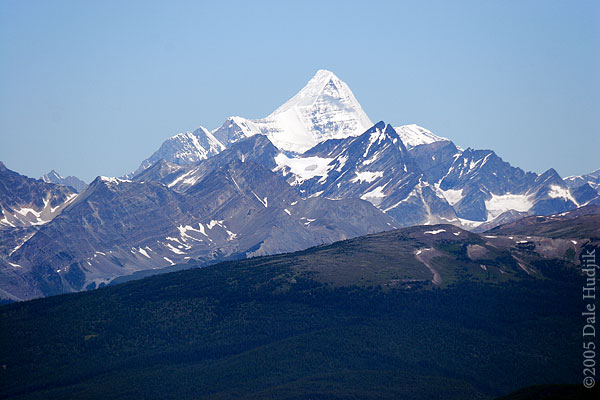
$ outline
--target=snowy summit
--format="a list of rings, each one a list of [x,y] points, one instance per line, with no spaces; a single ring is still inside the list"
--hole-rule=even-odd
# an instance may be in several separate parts
[[[333,72],[325,70],[319,70],[303,89],[267,117],[257,120],[249,120],[239,117],[232,117],[222,126],[213,132],[214,136],[224,144],[228,145],[242,138],[260,133],[266,135],[275,146],[283,150],[301,153],[326,140],[334,138],[343,138],[359,135],[368,129],[373,125],[346,83],[340,80]]]
[[[374,126],[347,84],[338,78],[332,71],[320,69],[299,92],[269,115],[260,119],[252,120],[239,116],[231,116],[218,128],[211,131],[201,127],[193,132],[182,133],[174,136],[165,141],[159,150],[143,162],[135,173],[127,175],[129,177],[146,169],[161,159],[181,165],[191,164],[215,155],[239,140],[259,134],[267,136],[273,145],[283,151],[300,154],[329,139],[341,139],[359,136]],[[404,125],[396,129],[401,139],[410,147],[446,140],[417,125]]]

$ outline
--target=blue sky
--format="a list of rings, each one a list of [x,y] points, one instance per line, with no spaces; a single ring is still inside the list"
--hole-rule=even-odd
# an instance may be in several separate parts
[[[347,1],[249,2],[207,1],[0,1],[0,6],[0,158],[10,168],[35,178],[54,168],[63,175],[76,175],[88,181],[99,175],[118,176],[134,169],[169,136],[201,125],[213,130],[232,114],[256,119],[267,115],[299,90],[319,68],[330,69],[347,82],[371,119],[398,124],[417,123],[463,147],[490,148],[514,165],[539,173],[553,166],[562,176],[589,172],[600,167],[600,1]]]

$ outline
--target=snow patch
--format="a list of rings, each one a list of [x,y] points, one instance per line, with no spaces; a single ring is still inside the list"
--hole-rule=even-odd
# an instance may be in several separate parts
[[[455,205],[463,199],[463,189],[452,189],[444,190],[440,188],[438,184],[438,188],[442,193],[444,197],[451,206]]]
[[[363,182],[370,183],[379,178],[383,177],[384,173],[383,171],[372,172],[368,171],[364,171],[362,172],[356,172],[356,176],[350,180],[350,182],[355,183],[361,183]]]
[[[170,259],[166,257],[163,257],[164,260],[170,263],[170,265],[175,265],[175,263]]]
[[[487,220],[490,221],[507,211],[512,210],[520,212],[527,212],[533,205],[533,203],[528,196],[521,194],[512,194],[508,193],[503,195],[498,195],[492,194],[492,198],[485,201],[485,204],[487,212]]]
[[[386,195],[383,192],[384,186],[378,186],[372,190],[362,195],[360,198],[364,200],[368,201],[374,205],[374,206],[378,206]]]
[[[309,157],[299,157],[291,158],[280,152],[275,158],[277,166],[274,171],[285,170],[286,166],[294,176],[295,180],[290,184],[295,185],[299,185],[306,181],[318,176],[322,177],[326,177],[332,168],[332,165],[328,165],[334,160],[330,158],[323,158],[315,156]]]
[[[430,131],[426,129],[415,124],[410,124],[397,127],[393,127],[400,137],[403,143],[409,147],[414,147],[418,145],[424,144],[428,144],[440,141],[449,141],[448,139],[438,136],[434,134]]]
[[[138,252],[144,256],[148,258],[152,258],[149,255],[146,250],[140,247],[139,249],[138,247]]]
[[[436,235],[443,232],[447,232],[446,231],[445,229],[437,229],[439,230],[425,231],[424,234],[429,234]]]
[[[568,188],[564,188],[560,186],[556,185],[550,185],[550,191],[548,192],[548,196],[552,198],[561,198],[572,202],[576,205],[579,206],[578,202],[577,202],[571,194]]]

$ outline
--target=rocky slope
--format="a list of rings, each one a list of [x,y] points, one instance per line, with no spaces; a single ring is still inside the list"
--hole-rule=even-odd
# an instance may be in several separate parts
[[[277,174],[257,161],[263,155],[279,152],[266,137],[261,135],[244,140],[202,163],[177,168],[170,173],[169,164],[163,161],[144,171],[132,181],[115,178],[98,177],[53,220],[42,226],[24,243],[0,260],[0,287],[7,297],[23,299],[91,288],[108,283],[114,278],[138,271],[164,267],[193,260],[208,263],[223,259],[287,252],[394,227],[394,220],[363,200],[357,199],[332,200],[324,198],[303,198]],[[156,181],[150,177],[154,172],[165,177]]]

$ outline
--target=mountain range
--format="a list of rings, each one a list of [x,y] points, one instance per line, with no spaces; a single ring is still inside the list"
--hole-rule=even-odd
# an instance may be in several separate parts
[[[202,144],[199,148],[180,141],[180,134],[168,139],[159,150],[141,164],[136,174],[160,159],[183,165],[197,162],[241,140],[259,134],[265,135],[280,152],[276,157],[277,169],[302,196],[323,196],[334,199],[353,197],[366,199],[383,211],[393,216],[399,226],[440,222],[448,222],[480,231],[525,215],[555,213],[599,202],[598,172],[563,180],[553,168],[541,174],[524,171],[505,162],[491,150],[462,149],[449,140],[416,125],[388,126],[382,122],[372,123],[347,85],[330,71],[319,70],[303,89],[267,117],[256,120],[235,116],[229,118],[219,127],[211,131],[203,127],[185,135],[195,137],[194,141]]]
[[[320,70],[301,91],[264,119],[252,120],[232,116],[212,132],[203,127],[170,137],[134,171],[121,178],[98,177],[88,185],[52,172],[37,181],[0,166],[0,297],[19,300],[98,287],[120,277],[141,271],[160,270],[187,262],[205,265],[223,260],[289,252],[376,232],[415,225],[447,223],[479,233],[529,215],[554,215],[587,205],[600,204],[598,173],[563,180],[553,168],[541,174],[524,171],[505,162],[491,150],[462,149],[449,140],[416,125],[393,126],[382,122],[372,123],[347,85],[329,71]]]

